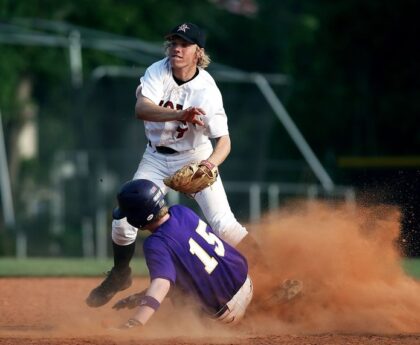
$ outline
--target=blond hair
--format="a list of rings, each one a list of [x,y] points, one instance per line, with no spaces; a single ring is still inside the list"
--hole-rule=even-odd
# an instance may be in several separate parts
[[[204,48],[201,48],[197,46],[198,59],[197,66],[204,69],[208,67],[211,62],[210,56],[206,53]]]
[[[197,44],[196,49],[196,54],[198,59],[197,62],[197,66],[204,69],[208,67],[211,62],[210,56],[207,54],[204,48],[200,48]],[[171,41],[166,41],[164,44],[165,54],[168,58],[169,56],[169,49]]]
[[[165,206],[161,208],[157,214],[154,220],[153,221],[153,222],[157,222],[158,221],[162,218],[167,214],[168,214],[168,208],[169,207]]]

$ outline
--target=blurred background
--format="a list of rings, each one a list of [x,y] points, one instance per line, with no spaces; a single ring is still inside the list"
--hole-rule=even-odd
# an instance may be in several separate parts
[[[384,203],[399,206],[402,216],[401,244],[406,256],[420,256],[420,127],[418,117],[420,113],[420,61],[418,16],[420,5],[419,1],[361,0],[326,1],[322,0],[204,0],[200,1],[108,0],[0,0],[0,257],[106,257],[110,255],[111,210],[115,205],[115,194],[122,183],[132,178],[146,146],[142,122],[134,118],[135,92],[139,79],[147,66],[163,57],[163,37],[172,27],[185,21],[195,22],[207,31],[207,50],[213,61],[209,68],[222,92],[232,140],[232,152],[220,169],[233,211],[243,223],[254,223],[267,211],[295,198],[338,200],[348,203]],[[194,202],[176,193],[168,195],[169,203],[182,202],[198,210]]]

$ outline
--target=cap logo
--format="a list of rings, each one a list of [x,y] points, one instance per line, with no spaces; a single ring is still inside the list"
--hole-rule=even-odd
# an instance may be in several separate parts
[[[153,219],[154,215],[152,214],[151,214],[147,217],[147,221],[149,221]]]
[[[177,30],[178,31],[183,31],[185,34],[186,30],[190,29],[187,24],[183,23],[185,24],[180,25]]]

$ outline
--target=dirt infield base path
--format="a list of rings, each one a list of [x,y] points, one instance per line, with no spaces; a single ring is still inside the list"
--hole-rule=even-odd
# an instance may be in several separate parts
[[[87,344],[91,345],[126,344],[179,345],[200,344],[204,345],[217,344],[254,344],[259,345],[280,344],[319,345],[334,344],[420,344],[420,335],[414,334],[388,335],[346,334],[313,334],[291,333],[283,324],[279,324],[277,331],[264,334],[260,327],[234,328],[221,325],[213,321],[206,321],[194,319],[185,313],[181,315],[167,302],[163,303],[161,309],[145,328],[123,332],[109,328],[119,325],[130,315],[131,311],[115,311],[111,308],[117,297],[106,306],[96,309],[89,308],[83,303],[90,290],[100,282],[102,278],[2,278],[0,282],[0,344],[27,345],[66,345]],[[131,288],[121,293],[119,297],[124,297],[145,287],[147,280],[137,278]]]

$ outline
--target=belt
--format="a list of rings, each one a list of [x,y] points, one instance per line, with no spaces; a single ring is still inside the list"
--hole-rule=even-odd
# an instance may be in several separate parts
[[[179,152],[169,147],[161,146],[156,146],[155,148],[158,153],[165,154],[174,154]]]
[[[179,152],[169,147],[163,146],[156,146],[155,148],[158,153],[165,154],[174,154]],[[149,140],[148,144],[152,147],[151,143]]]

